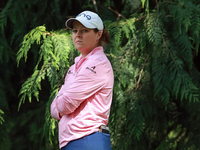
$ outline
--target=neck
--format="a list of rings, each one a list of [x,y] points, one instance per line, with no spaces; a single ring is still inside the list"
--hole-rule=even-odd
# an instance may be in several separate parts
[[[85,51],[81,51],[82,58],[84,58],[92,51],[96,48],[100,46],[98,45],[96,46],[90,50]],[[80,51],[80,50],[79,49],[79,51]]]

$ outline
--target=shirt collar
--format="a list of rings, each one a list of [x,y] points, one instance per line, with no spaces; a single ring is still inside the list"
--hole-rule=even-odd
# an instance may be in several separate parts
[[[82,59],[82,55],[79,56],[75,58],[75,64],[79,62],[81,59],[84,60],[91,56],[92,55],[100,53],[104,52],[103,51],[103,47],[101,46],[97,46],[99,47],[94,48],[90,53],[86,55],[86,57]]]
[[[86,56],[85,58],[91,57],[90,56],[98,53],[102,53],[103,51],[103,47],[101,46],[99,46],[95,48],[87,55]]]

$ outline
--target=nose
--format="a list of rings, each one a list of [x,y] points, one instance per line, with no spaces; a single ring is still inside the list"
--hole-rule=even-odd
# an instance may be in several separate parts
[[[77,34],[78,35],[76,36],[81,37],[81,33],[78,29]]]

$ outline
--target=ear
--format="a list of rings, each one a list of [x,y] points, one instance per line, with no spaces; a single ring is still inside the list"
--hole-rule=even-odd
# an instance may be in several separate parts
[[[102,35],[102,31],[98,31],[97,34],[97,38],[100,39]]]

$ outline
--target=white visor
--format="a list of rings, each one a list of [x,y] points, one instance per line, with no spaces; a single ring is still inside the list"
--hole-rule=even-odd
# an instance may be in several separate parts
[[[72,29],[73,27],[73,25],[74,21],[78,21],[82,24],[87,28],[93,29],[97,28],[98,30],[103,31],[104,25],[103,27],[103,23],[101,19],[96,13],[89,11],[85,11],[81,13],[77,16],[75,17],[77,18],[71,18],[67,20],[65,24],[68,28]]]

